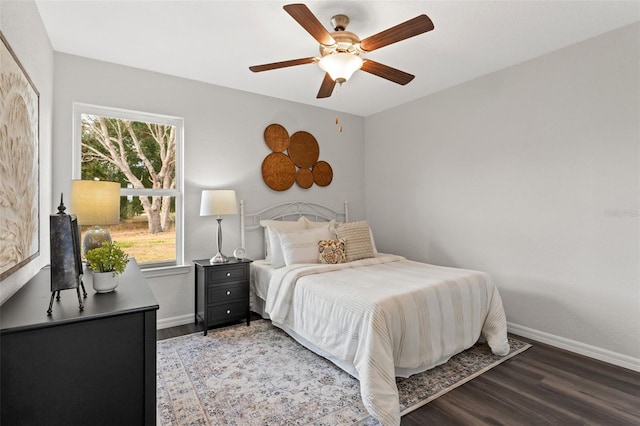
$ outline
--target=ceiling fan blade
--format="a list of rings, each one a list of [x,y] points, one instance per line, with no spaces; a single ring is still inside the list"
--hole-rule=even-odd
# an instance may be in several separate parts
[[[332,93],[336,83],[335,82],[330,76],[328,73],[326,73],[320,88],[317,95],[317,98],[325,98],[330,97]]]
[[[336,42],[324,26],[319,21],[306,5],[302,4],[291,4],[283,6],[283,9],[295,20],[312,36],[322,45],[329,46],[336,44]]]
[[[372,74],[396,83],[401,85],[405,85],[414,79],[415,76],[402,71],[380,63],[370,60],[366,60],[363,64],[361,70]]]
[[[252,66],[248,68],[254,72],[259,72],[287,67],[307,64],[312,63],[317,61],[317,58],[313,57],[303,58],[272,63],[260,65]]]
[[[401,41],[426,32],[430,31],[434,29],[434,24],[427,15],[423,14],[414,18],[371,36],[361,41],[360,46],[362,50],[369,52],[394,43]]]

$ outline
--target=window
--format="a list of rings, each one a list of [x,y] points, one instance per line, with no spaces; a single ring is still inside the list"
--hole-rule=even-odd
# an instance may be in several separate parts
[[[74,179],[90,180],[95,179],[120,182],[120,221],[118,225],[105,226],[115,241],[143,268],[179,265],[183,264],[182,231],[182,179],[181,152],[184,121],[180,118],[74,103]]]

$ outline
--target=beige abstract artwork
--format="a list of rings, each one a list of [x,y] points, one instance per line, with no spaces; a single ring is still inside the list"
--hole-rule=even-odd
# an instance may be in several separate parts
[[[1,41],[0,46],[0,280],[5,278],[36,257],[39,253],[39,94],[4,37],[0,32]]]

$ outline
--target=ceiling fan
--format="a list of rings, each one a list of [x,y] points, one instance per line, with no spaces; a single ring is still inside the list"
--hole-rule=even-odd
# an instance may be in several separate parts
[[[315,57],[308,57],[248,67],[251,71],[258,72],[312,63],[318,63],[321,69],[326,73],[316,98],[325,98],[331,96],[336,83],[341,84],[347,81],[356,70],[360,69],[369,73],[402,85],[409,83],[415,76],[405,72],[360,56],[360,55],[432,30],[434,26],[431,20],[427,15],[423,14],[400,24],[361,40],[357,35],[346,30],[349,20],[348,16],[340,14],[333,17],[331,21],[334,31],[329,33],[305,4],[291,4],[283,6],[284,10],[306,30],[315,39],[320,43],[321,58]]]

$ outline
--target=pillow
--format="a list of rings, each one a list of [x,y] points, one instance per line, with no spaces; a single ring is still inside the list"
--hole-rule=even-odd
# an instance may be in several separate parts
[[[374,254],[378,254],[378,252],[373,235],[371,228],[369,228],[371,241],[372,246]]]
[[[265,229],[265,236],[266,236],[270,252],[269,253],[269,259],[264,260],[268,260],[273,268],[280,268],[285,266],[285,263],[281,247],[281,243],[278,229],[268,226]]]
[[[288,266],[292,264],[309,263],[319,263],[318,250],[318,241],[332,239],[332,236],[327,226],[322,228],[317,228],[301,231],[289,231],[291,232],[278,231],[280,239],[280,244],[285,264]]]
[[[374,257],[375,255],[372,242],[371,233],[367,220],[362,221],[336,224],[335,230],[337,238],[345,240],[346,244],[346,258],[348,262],[356,260]]]
[[[332,228],[334,227],[336,222],[335,220],[327,221],[313,221],[308,218],[304,216],[302,216],[302,220],[305,224],[306,229],[310,229],[315,228],[326,226]]]
[[[265,260],[269,261],[271,258],[271,250],[270,237],[268,227],[272,227],[272,229],[283,230],[301,230],[306,229],[305,224],[302,217],[295,221],[271,220],[260,220],[260,224],[264,229],[265,253]]]
[[[333,264],[344,263],[346,262],[345,245],[345,241],[341,239],[336,240],[321,240],[318,242],[319,252],[319,257],[320,263],[327,264]]]

